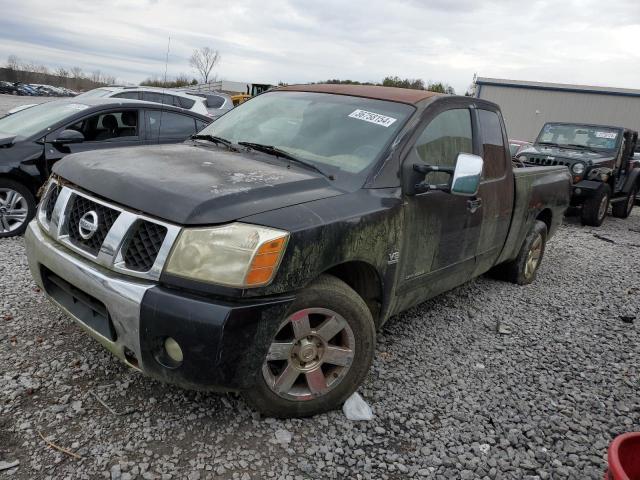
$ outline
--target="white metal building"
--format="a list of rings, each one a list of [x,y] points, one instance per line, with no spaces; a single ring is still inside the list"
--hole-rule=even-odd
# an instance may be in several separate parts
[[[640,131],[640,90],[576,85],[534,82],[478,77],[476,81],[475,91],[476,97],[492,101],[500,106],[504,116],[509,137],[513,139],[532,141],[536,137],[544,123],[554,121],[587,123],[620,126]]]

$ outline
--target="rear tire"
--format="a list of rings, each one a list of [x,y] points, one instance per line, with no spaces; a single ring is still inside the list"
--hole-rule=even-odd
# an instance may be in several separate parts
[[[36,209],[36,201],[30,190],[24,185],[18,182],[12,180],[0,178],[0,238],[5,238],[20,235],[26,230],[28,224],[35,215]]]
[[[546,224],[540,220],[536,220],[532,228],[523,243],[517,257],[513,260],[497,266],[489,273],[494,277],[520,285],[530,284],[535,280],[538,269],[542,261],[545,250],[548,232]]]
[[[596,192],[593,196],[588,198],[585,202],[582,208],[581,219],[583,225],[593,226],[597,227],[601,226],[606,216],[608,210],[611,193],[609,185],[603,184]]]
[[[266,416],[282,418],[310,416],[338,408],[363,382],[369,370],[374,356],[376,332],[372,316],[364,300],[344,282],[331,275],[323,275],[300,293],[289,309],[274,339],[255,386],[242,393],[248,404]]]
[[[638,189],[637,185],[634,185],[625,200],[616,203],[612,205],[612,215],[617,218],[627,218],[630,214],[633,209]]]

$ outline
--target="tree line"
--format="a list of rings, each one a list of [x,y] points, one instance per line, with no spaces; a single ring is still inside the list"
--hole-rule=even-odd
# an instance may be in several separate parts
[[[44,65],[29,61],[24,61],[15,55],[9,55],[3,71],[3,80],[12,82],[29,83],[45,83],[54,86],[63,87],[78,90],[83,90],[116,83],[116,77],[103,72],[100,69],[85,73],[80,66],[74,66],[70,68],[66,68],[62,66],[52,69]]]
[[[338,84],[365,85],[383,86],[412,89],[432,91],[434,92],[455,95],[455,91],[453,87],[447,83],[439,81],[440,82],[430,82],[425,83],[424,80],[420,79],[401,78],[397,76],[387,76],[380,82],[362,82],[349,80],[331,79],[319,83]]]

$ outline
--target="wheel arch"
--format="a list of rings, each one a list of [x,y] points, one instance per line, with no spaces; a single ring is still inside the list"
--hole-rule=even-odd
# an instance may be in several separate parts
[[[383,297],[383,283],[382,278],[378,271],[374,266],[367,262],[359,260],[351,260],[333,266],[321,273],[332,275],[343,281],[362,297],[370,311],[376,326],[380,325]]]
[[[23,185],[28,188],[33,195],[37,203],[38,192],[41,186],[31,178],[29,176],[16,174],[12,172],[0,172],[0,180],[9,180],[17,182]]]
[[[550,208],[545,208],[536,216],[536,220],[539,220],[546,224],[547,228],[547,230],[549,233],[552,229],[553,214]]]

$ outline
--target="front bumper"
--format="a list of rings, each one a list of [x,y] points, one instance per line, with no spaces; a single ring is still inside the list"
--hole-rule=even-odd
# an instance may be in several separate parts
[[[239,390],[251,387],[259,374],[271,340],[293,297],[253,300],[249,303],[216,300],[167,288],[152,282],[122,275],[106,269],[79,256],[54,241],[43,232],[34,220],[28,227],[25,240],[30,270],[36,282],[50,299],[77,322],[87,332],[126,364],[152,377],[188,388],[228,390]],[[183,359],[180,364],[165,361],[164,342],[168,336],[176,340],[182,349]]]

